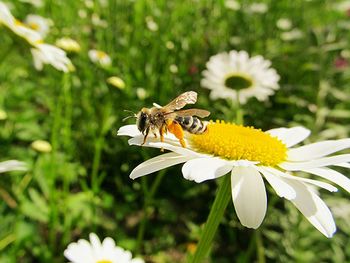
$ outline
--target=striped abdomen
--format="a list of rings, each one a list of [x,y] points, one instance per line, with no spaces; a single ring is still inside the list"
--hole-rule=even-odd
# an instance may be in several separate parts
[[[207,122],[202,122],[199,118],[192,116],[187,116],[183,117],[179,116],[176,116],[175,119],[181,126],[182,128],[190,133],[195,134],[201,134],[205,132],[207,127]]]

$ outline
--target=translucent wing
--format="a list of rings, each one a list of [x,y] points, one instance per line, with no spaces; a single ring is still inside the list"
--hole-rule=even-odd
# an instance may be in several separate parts
[[[202,118],[206,117],[210,115],[210,112],[206,110],[200,109],[184,109],[186,110],[181,110],[173,112],[168,113],[166,114],[167,118],[175,118],[175,116],[179,116],[183,117],[190,116],[197,116],[201,118]]]
[[[163,108],[168,112],[169,112],[183,108],[185,105],[190,104],[194,104],[197,100],[197,93],[193,91],[190,91],[183,93],[176,98],[165,106]]]

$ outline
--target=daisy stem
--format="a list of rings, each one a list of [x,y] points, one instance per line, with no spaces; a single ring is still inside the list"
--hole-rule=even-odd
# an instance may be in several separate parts
[[[57,225],[59,225],[59,210],[57,205],[58,197],[58,192],[56,191],[57,175],[57,153],[59,152],[60,134],[60,128],[62,124],[62,115],[64,104],[64,98],[63,91],[64,90],[60,89],[57,102],[54,107],[53,116],[53,125],[51,137],[52,150],[50,164],[50,175],[47,177],[50,178],[48,183],[49,187],[50,212],[49,233],[49,245],[54,252],[56,247],[57,241]],[[62,83],[64,83],[64,76],[62,76]]]
[[[136,253],[140,253],[141,247],[142,242],[143,244],[143,240],[149,214],[149,210],[148,208],[153,202],[153,198],[156,193],[161,181],[165,174],[165,170],[161,170],[157,175],[150,188],[147,187],[146,181],[142,181],[143,186],[145,194],[145,197],[143,206],[143,210],[144,214],[143,215],[138,229],[137,240],[136,249]],[[145,180],[146,178],[142,179]]]
[[[236,124],[243,124],[243,116],[244,114],[242,109],[238,107],[236,111]]]
[[[196,263],[202,262],[207,255],[210,249],[216,232],[224,214],[226,208],[231,198],[231,194],[230,193],[231,189],[230,178],[229,174],[223,177],[223,179],[216,194],[216,196],[203,230],[200,240],[194,255],[191,262]]]
[[[265,254],[264,247],[262,241],[261,232],[260,230],[256,230],[255,233],[256,246],[257,250],[257,255],[258,263],[264,263],[266,262],[265,258]]]

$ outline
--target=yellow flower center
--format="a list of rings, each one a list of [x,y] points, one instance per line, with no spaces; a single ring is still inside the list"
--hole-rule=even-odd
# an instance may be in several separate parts
[[[100,260],[95,263],[112,263],[112,261],[108,260]]]
[[[229,88],[236,90],[240,91],[238,90],[246,89],[252,86],[253,85],[253,81],[251,77],[247,75],[239,73],[230,73],[232,74],[228,74],[225,78],[225,86]]]
[[[261,165],[274,166],[285,160],[287,155],[287,147],[279,139],[268,134],[258,129],[251,127],[246,127],[229,123],[225,123],[224,121],[217,121],[215,122],[210,122],[207,127],[207,131],[203,134],[199,135],[190,135],[190,142],[192,147],[198,151],[217,156],[230,160],[242,160],[257,161]]]
[[[107,55],[105,52],[101,51],[97,51],[96,54],[99,59],[102,59],[108,56]]]
[[[28,23],[29,27],[36,31],[39,29],[39,25],[36,23],[29,23],[29,25]]]

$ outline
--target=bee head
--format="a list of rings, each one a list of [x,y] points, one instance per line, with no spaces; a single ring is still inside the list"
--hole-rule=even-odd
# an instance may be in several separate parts
[[[144,133],[149,126],[149,122],[150,110],[147,108],[142,108],[141,111],[139,111],[136,117],[137,118],[136,123],[138,130],[142,133]]]

